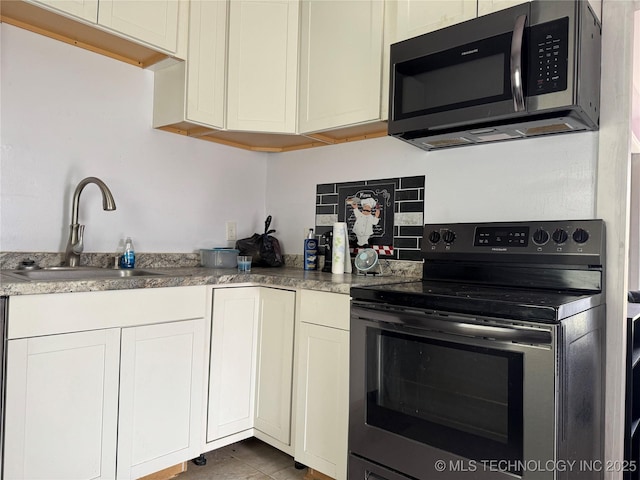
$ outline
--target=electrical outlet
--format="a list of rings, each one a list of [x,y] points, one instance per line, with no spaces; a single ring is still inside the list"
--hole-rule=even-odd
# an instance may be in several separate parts
[[[226,222],[226,240],[230,241],[234,241],[237,240],[237,227],[236,222],[235,222],[230,221]]]

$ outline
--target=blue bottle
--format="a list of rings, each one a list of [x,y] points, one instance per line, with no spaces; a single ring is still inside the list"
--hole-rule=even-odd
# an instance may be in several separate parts
[[[317,270],[317,255],[318,245],[317,240],[314,236],[314,230],[309,228],[309,232],[306,239],[304,241],[304,270]]]
[[[135,267],[135,253],[133,243],[131,237],[126,237],[124,251],[121,257],[120,262],[120,267],[126,269],[131,269]]]

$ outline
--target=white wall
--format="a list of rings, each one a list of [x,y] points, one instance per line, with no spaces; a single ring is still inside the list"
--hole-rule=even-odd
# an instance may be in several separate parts
[[[71,214],[71,197],[78,182],[86,176],[98,176],[109,186],[116,200],[117,211],[104,213],[97,186],[88,184],[81,197],[80,222],[86,224],[85,251],[115,252],[120,237],[131,235],[139,252],[190,252],[201,247],[225,246],[225,220],[237,221],[239,236],[246,236],[263,227],[267,154],[245,151],[151,129],[153,73],[7,25],[1,24],[1,76],[0,251],[62,251],[66,243]]]
[[[304,227],[313,227],[315,223],[315,191],[316,184],[418,175],[425,175],[425,197],[424,222],[453,222],[576,219],[593,218],[598,137],[597,133],[585,132],[565,135],[427,152],[390,137],[279,154],[269,157],[267,171],[267,212],[273,215],[278,237],[287,253],[302,253]]]
[[[603,3],[602,56],[602,73],[598,173],[596,189],[596,213],[605,221],[607,242],[605,279],[606,289],[606,346],[605,447],[604,458],[610,461],[617,462],[623,458],[625,417],[625,402],[627,383],[625,379],[626,359],[626,349],[627,291],[629,287],[629,257],[630,237],[635,234],[630,228],[631,198],[630,193],[631,167],[633,81],[633,53],[638,47],[634,42],[634,10],[640,8],[640,2],[607,1]],[[623,479],[622,472],[610,471],[604,475],[605,480]]]
[[[279,154],[254,153],[151,129],[153,73],[3,24],[1,28],[1,114],[0,251],[61,251],[66,243],[73,191],[77,182],[86,176],[98,176],[110,186],[119,209],[114,212],[103,212],[97,188],[90,184],[82,195],[81,222],[86,224],[86,251],[114,251],[121,236],[132,235],[139,252],[188,252],[204,246],[226,246],[224,222],[237,220],[239,237],[262,230],[265,214],[273,215],[274,227],[286,253],[301,253],[304,229],[315,225],[315,187],[322,183],[416,175],[426,175],[425,222],[585,218],[594,216],[596,133],[584,133],[427,153],[390,137]]]

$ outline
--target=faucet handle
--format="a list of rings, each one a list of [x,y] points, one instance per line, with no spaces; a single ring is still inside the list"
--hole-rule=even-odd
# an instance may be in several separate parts
[[[84,248],[83,243],[83,237],[85,225],[79,225],[78,228],[78,239],[76,243],[72,245],[72,250],[75,254],[79,254],[82,253]]]

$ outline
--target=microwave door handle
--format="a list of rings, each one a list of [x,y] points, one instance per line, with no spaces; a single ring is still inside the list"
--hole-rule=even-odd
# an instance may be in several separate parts
[[[523,40],[526,21],[526,15],[521,15],[516,18],[512,37],[510,65],[511,72],[511,85],[515,111],[520,112],[525,110],[525,102],[523,89],[522,70],[522,54]]]

